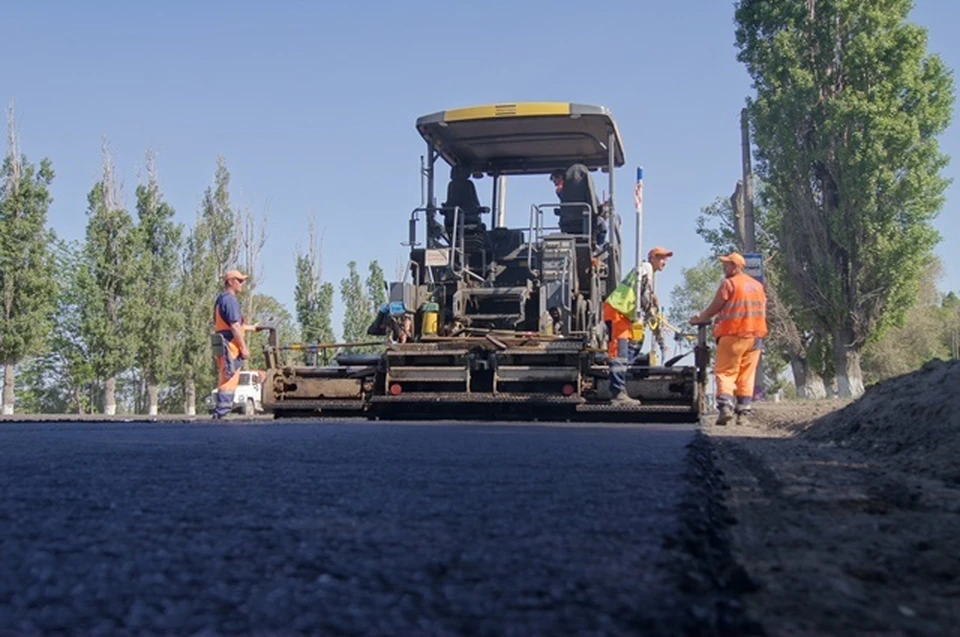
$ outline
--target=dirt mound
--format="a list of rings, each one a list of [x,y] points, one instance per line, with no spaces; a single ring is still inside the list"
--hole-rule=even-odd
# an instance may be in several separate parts
[[[868,388],[861,398],[847,406],[815,421],[800,434],[805,439],[851,448],[882,459],[883,463],[899,470],[918,473],[938,478],[950,484],[960,484],[960,361],[932,360],[915,372],[886,380]]]

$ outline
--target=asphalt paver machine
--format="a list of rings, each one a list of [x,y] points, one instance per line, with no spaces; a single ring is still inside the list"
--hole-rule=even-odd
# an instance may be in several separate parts
[[[415,127],[427,146],[421,173],[424,201],[410,213],[404,245],[410,247],[405,279],[389,283],[389,298],[368,331],[379,345],[375,352],[357,353],[344,343],[280,344],[272,332],[266,350],[268,365],[262,407],[278,416],[359,415],[380,418],[512,418],[550,420],[696,421],[703,410],[708,353],[702,328],[687,365],[677,364],[685,356],[657,366],[649,354],[640,356],[627,367],[627,392],[641,404],[619,405],[610,402],[610,365],[606,356],[607,331],[601,305],[621,280],[621,220],[614,207],[615,172],[625,161],[621,138],[612,115],[605,107],[568,103],[513,103],[454,109],[419,117]],[[504,198],[506,180],[537,175],[548,189],[547,177],[563,178],[563,187],[555,201],[531,204],[520,225],[507,223]],[[475,186],[489,184],[490,206],[481,206]],[[296,350],[307,352],[310,364],[286,362]],[[606,176],[606,196],[598,196],[594,174]]]

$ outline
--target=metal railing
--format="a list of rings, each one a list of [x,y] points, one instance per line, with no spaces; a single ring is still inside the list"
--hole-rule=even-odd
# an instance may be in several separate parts
[[[470,271],[466,266],[465,236],[462,209],[458,206],[422,206],[414,209],[411,213],[409,222],[408,241],[406,245],[412,248],[421,245],[417,238],[417,225],[420,213],[424,213],[426,244],[426,249],[445,249],[450,250],[447,268],[455,277],[462,278],[465,274],[475,277],[482,282],[483,278]],[[446,235],[446,226],[435,219],[436,213],[446,212],[453,212],[452,226],[453,237]],[[431,232],[432,223],[442,227],[444,232],[438,236],[446,239],[446,245],[438,245],[434,243],[437,234]]]
[[[573,202],[571,203],[554,203],[532,204],[530,211],[530,234],[527,249],[527,267],[532,270],[532,256],[533,246],[541,244],[545,230],[560,231],[560,226],[545,226],[543,220],[543,209],[569,208],[580,209],[584,222],[585,232],[575,234],[572,236],[586,237],[589,245],[593,243],[593,227],[590,207],[587,203]]]

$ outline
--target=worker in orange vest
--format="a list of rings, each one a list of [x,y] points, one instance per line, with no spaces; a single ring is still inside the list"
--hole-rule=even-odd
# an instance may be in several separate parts
[[[234,397],[244,362],[250,358],[250,353],[245,336],[245,332],[258,330],[258,325],[247,325],[242,317],[240,304],[237,295],[242,289],[244,282],[250,277],[237,270],[230,270],[224,274],[224,290],[217,296],[213,310],[214,350],[219,374],[218,379],[216,402],[213,413],[213,419],[222,419],[232,410]]]
[[[766,319],[766,296],[762,283],[743,272],[747,262],[741,254],[733,252],[720,258],[725,277],[710,305],[704,310],[690,319],[691,324],[705,323],[715,316],[717,317],[713,332],[717,344],[714,370],[719,414],[716,425],[726,425],[736,416],[738,424],[747,424],[750,413],[756,373],[763,345],[763,340],[768,333]]]

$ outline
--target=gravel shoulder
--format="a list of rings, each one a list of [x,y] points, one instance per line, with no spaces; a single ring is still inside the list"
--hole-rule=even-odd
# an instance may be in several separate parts
[[[712,447],[714,464],[727,487],[725,499],[732,556],[750,578],[739,598],[747,615],[762,626],[766,635],[797,637],[818,635],[871,636],[960,635],[960,480],[956,480],[960,442],[956,394],[945,392],[942,377],[960,376],[960,363],[939,363],[892,383],[873,386],[858,402],[815,401],[757,405],[752,425],[717,427],[709,419],[702,429]]]

